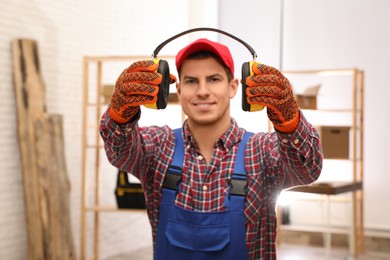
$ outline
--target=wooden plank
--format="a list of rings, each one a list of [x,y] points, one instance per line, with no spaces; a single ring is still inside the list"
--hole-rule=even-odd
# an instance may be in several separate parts
[[[52,259],[76,259],[76,252],[73,238],[71,222],[71,210],[70,200],[71,184],[67,173],[63,127],[63,118],[59,115],[50,115],[48,119],[48,127],[49,135],[51,138],[49,142],[49,157],[47,158],[49,173],[50,171],[52,177],[50,182],[51,186],[50,200],[52,205],[50,219],[57,221],[52,221],[51,227],[51,237],[56,238],[53,244],[53,251],[55,252]]]
[[[45,95],[45,88],[41,74],[37,43],[33,40],[18,39],[12,42],[14,81],[16,104],[18,133],[25,202],[28,240],[28,259],[75,259],[75,252],[71,235],[69,201],[70,184],[66,176],[65,158],[63,152],[62,121],[58,116],[50,116],[46,114]]]
[[[36,159],[34,151],[31,115],[44,113],[44,86],[41,79],[38,58],[37,47],[35,42],[31,40],[14,40],[12,43],[13,65],[14,85],[16,102],[18,133],[23,180],[27,227],[28,239],[28,253],[29,259],[44,259],[44,249],[42,229],[42,223],[40,217],[40,213],[38,191],[38,186],[36,185],[37,175],[35,164]]]
[[[64,144],[62,126],[62,116],[58,115],[49,115],[41,114],[33,119],[34,142],[36,158],[36,166],[38,173],[39,195],[40,211],[42,223],[42,231],[45,247],[45,255],[46,259],[76,259],[71,229],[70,212],[70,182],[67,175],[64,151]]]

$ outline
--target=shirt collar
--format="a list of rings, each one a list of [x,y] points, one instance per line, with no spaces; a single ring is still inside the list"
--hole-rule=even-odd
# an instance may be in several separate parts
[[[231,118],[231,123],[229,128],[221,135],[217,141],[218,142],[217,146],[221,146],[226,150],[231,150],[233,146],[241,140],[243,135],[244,130],[240,128],[239,127],[235,119]],[[183,125],[184,143],[186,146],[189,145],[195,147],[196,145],[195,141],[189,129],[188,124],[188,120],[186,120]]]

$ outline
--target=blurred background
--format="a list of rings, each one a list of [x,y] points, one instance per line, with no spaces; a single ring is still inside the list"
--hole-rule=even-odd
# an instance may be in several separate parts
[[[73,1],[23,0],[1,0],[0,5],[0,90],[1,94],[0,175],[0,259],[28,259],[29,253],[22,160],[19,146],[14,61],[11,43],[16,39],[31,39],[37,43],[40,72],[44,83],[46,113],[62,115],[65,168],[70,183],[69,204],[72,239],[76,259],[90,258],[111,259],[121,255],[134,256],[144,251],[149,258],[152,244],[150,227],[144,210],[117,211],[114,191],[117,181],[117,171],[107,162],[102,148],[96,140],[96,117],[105,110],[107,103],[96,103],[105,85],[113,85],[120,72],[140,56],[148,58],[159,44],[173,35],[195,27],[212,27],[226,31],[244,40],[256,50],[259,61],[286,71],[297,93],[317,84],[321,86],[315,95],[316,107],[303,112],[315,125],[349,126],[346,160],[328,160],[321,180],[328,181],[332,180],[353,181],[353,173],[357,173],[363,185],[363,191],[357,195],[358,204],[351,203],[350,194],[331,196],[291,193],[284,202],[286,218],[280,230],[281,243],[296,243],[319,246],[326,244],[321,234],[331,231],[333,238],[331,246],[345,248],[353,255],[352,243],[356,247],[362,246],[368,251],[389,253],[390,227],[389,186],[388,181],[390,154],[387,150],[390,145],[388,135],[390,112],[388,72],[390,68],[390,21],[388,14],[390,2],[386,0],[316,0],[278,0],[274,1],[258,0],[182,0],[118,1],[86,0]],[[229,45],[235,60],[236,77],[240,78],[241,64],[253,59],[248,50],[235,40],[214,32],[195,32],[181,37],[169,43],[160,51],[159,56],[167,58],[172,73],[176,74],[173,58],[179,49],[198,37],[206,37]],[[241,126],[251,131],[268,131],[269,127],[265,112],[249,113],[241,111],[241,97],[239,92],[232,102],[232,114]],[[143,108],[142,125],[166,124],[178,128],[183,120],[179,106],[173,104],[163,111],[154,111]],[[351,209],[356,205],[363,211],[358,222],[364,232],[365,244],[353,243],[350,232],[361,232],[350,227],[354,223]],[[96,192],[98,190],[100,211],[92,209],[96,204]],[[304,75],[288,74],[288,71],[310,71]],[[365,91],[353,92],[356,81]],[[364,72],[364,79],[354,77],[356,71]],[[326,114],[334,110],[340,112],[338,116]],[[325,110],[324,114],[313,113],[313,110]],[[87,148],[90,143],[97,145],[92,149]],[[318,70],[323,73],[310,73]]]

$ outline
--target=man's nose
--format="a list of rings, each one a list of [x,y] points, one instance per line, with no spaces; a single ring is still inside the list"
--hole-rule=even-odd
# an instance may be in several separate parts
[[[207,81],[203,81],[203,80],[199,82],[199,85],[197,93],[199,95],[208,95],[210,91],[209,86],[207,83]]]

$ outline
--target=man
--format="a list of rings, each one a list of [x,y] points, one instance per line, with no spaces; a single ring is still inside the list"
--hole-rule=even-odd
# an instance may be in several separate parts
[[[258,63],[252,65],[253,75],[246,78],[248,103],[254,106],[266,106],[268,116],[276,131],[272,133],[255,133],[249,137],[230,115],[230,101],[236,94],[240,82],[234,76],[234,63],[228,47],[205,39],[199,39],[182,49],[175,58],[180,81],[176,83],[177,92],[182,109],[188,118],[176,133],[167,126],[139,127],[138,122],[141,115],[140,105],[155,103],[162,75],[156,72],[159,63],[152,61],[135,62],[119,76],[109,107],[101,120],[101,133],[109,161],[115,166],[139,178],[145,191],[148,215],[152,228],[155,259],[275,259],[276,218],[275,205],[280,191],[291,186],[308,184],[318,179],[322,166],[322,153],[317,132],[306,120],[296,104],[289,81],[277,69]],[[180,150],[183,157],[176,166],[180,167],[178,175],[172,174],[171,166]],[[243,166],[244,175],[235,178],[236,164]],[[174,181],[175,185],[169,185],[172,176],[179,176],[179,181]],[[175,78],[171,74],[171,83],[176,82]],[[243,179],[245,184],[240,188]]]

